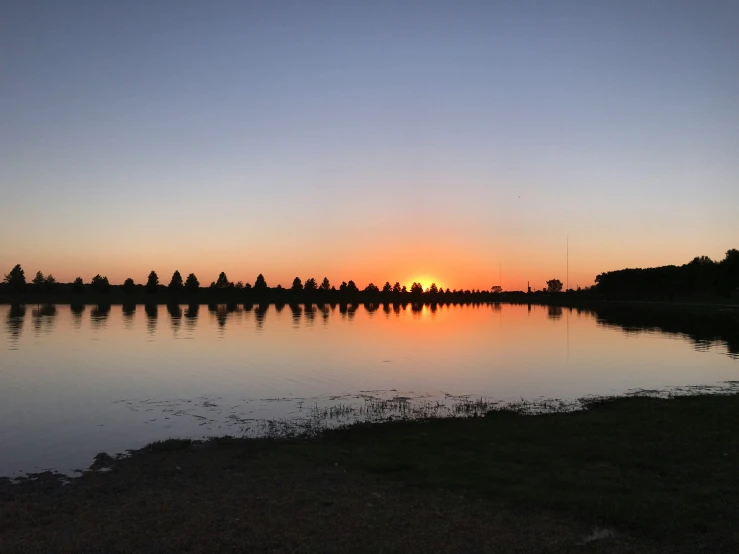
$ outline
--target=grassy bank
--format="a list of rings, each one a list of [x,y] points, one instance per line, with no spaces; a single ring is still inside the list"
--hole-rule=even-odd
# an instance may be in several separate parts
[[[241,550],[287,552],[366,551],[697,552],[731,552],[739,550],[739,533],[734,525],[739,517],[739,396],[703,396],[664,400],[640,397],[616,399],[591,404],[586,411],[532,416],[495,411],[484,417],[366,425],[326,433],[314,440],[217,439],[203,443],[177,439],[153,444],[119,461],[100,455],[96,463],[109,471],[90,471],[67,486],[48,475],[18,485],[0,484],[0,550],[4,552],[63,551],[224,551]]]

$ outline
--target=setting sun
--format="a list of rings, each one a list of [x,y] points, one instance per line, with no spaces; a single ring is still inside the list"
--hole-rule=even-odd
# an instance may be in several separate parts
[[[406,280],[405,285],[409,291],[413,283],[420,283],[425,291],[433,284],[435,283],[438,289],[446,288],[446,285],[439,279],[428,276],[417,276]]]

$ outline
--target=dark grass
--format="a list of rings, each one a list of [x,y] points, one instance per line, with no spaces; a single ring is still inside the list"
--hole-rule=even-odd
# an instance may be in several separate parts
[[[643,397],[608,399],[590,402],[587,411],[530,416],[520,415],[514,410],[492,411],[484,418],[392,424],[329,432],[323,443],[314,445],[312,454],[321,458],[332,457],[349,466],[369,472],[380,473],[416,486],[460,489],[528,509],[540,508],[564,511],[594,524],[625,529],[660,540],[678,537],[691,545],[739,546],[733,523],[739,520],[739,396],[689,396],[666,399]]]
[[[176,439],[155,443],[122,459],[100,457],[111,469],[105,473],[90,471],[67,486],[46,478],[0,487],[0,539],[10,551],[106,549],[113,543],[128,551],[192,550],[196,551],[228,550],[237,546],[257,551],[421,551],[652,552],[739,552],[739,395],[697,395],[667,399],[634,397],[587,401],[587,410],[529,416],[514,407],[489,412],[487,416],[357,425],[302,439],[241,439],[229,437],[203,442]],[[614,532],[613,538],[582,543],[595,528]]]

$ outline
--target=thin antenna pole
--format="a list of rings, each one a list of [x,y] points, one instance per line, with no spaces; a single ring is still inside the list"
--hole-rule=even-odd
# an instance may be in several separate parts
[[[569,290],[569,234],[567,234],[567,246],[566,265],[567,269],[566,270],[566,291]]]
[[[502,262],[499,262],[499,281],[501,289],[501,291],[503,290],[502,287]]]

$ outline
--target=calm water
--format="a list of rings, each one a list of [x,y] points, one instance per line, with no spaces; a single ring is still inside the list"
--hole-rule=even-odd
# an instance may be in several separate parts
[[[361,405],[376,399],[398,399],[403,403],[448,403],[463,395],[501,400],[549,398],[571,399],[593,394],[617,394],[640,388],[650,389],[719,383],[739,379],[735,329],[730,324],[698,322],[694,316],[656,318],[652,315],[607,314],[556,308],[505,305],[397,307],[268,306],[147,306],[98,308],[93,306],[0,307],[5,339],[0,355],[0,476],[52,468],[66,472],[88,466],[97,452],[117,453],[168,437],[265,433],[264,419],[300,420],[319,407]]]

